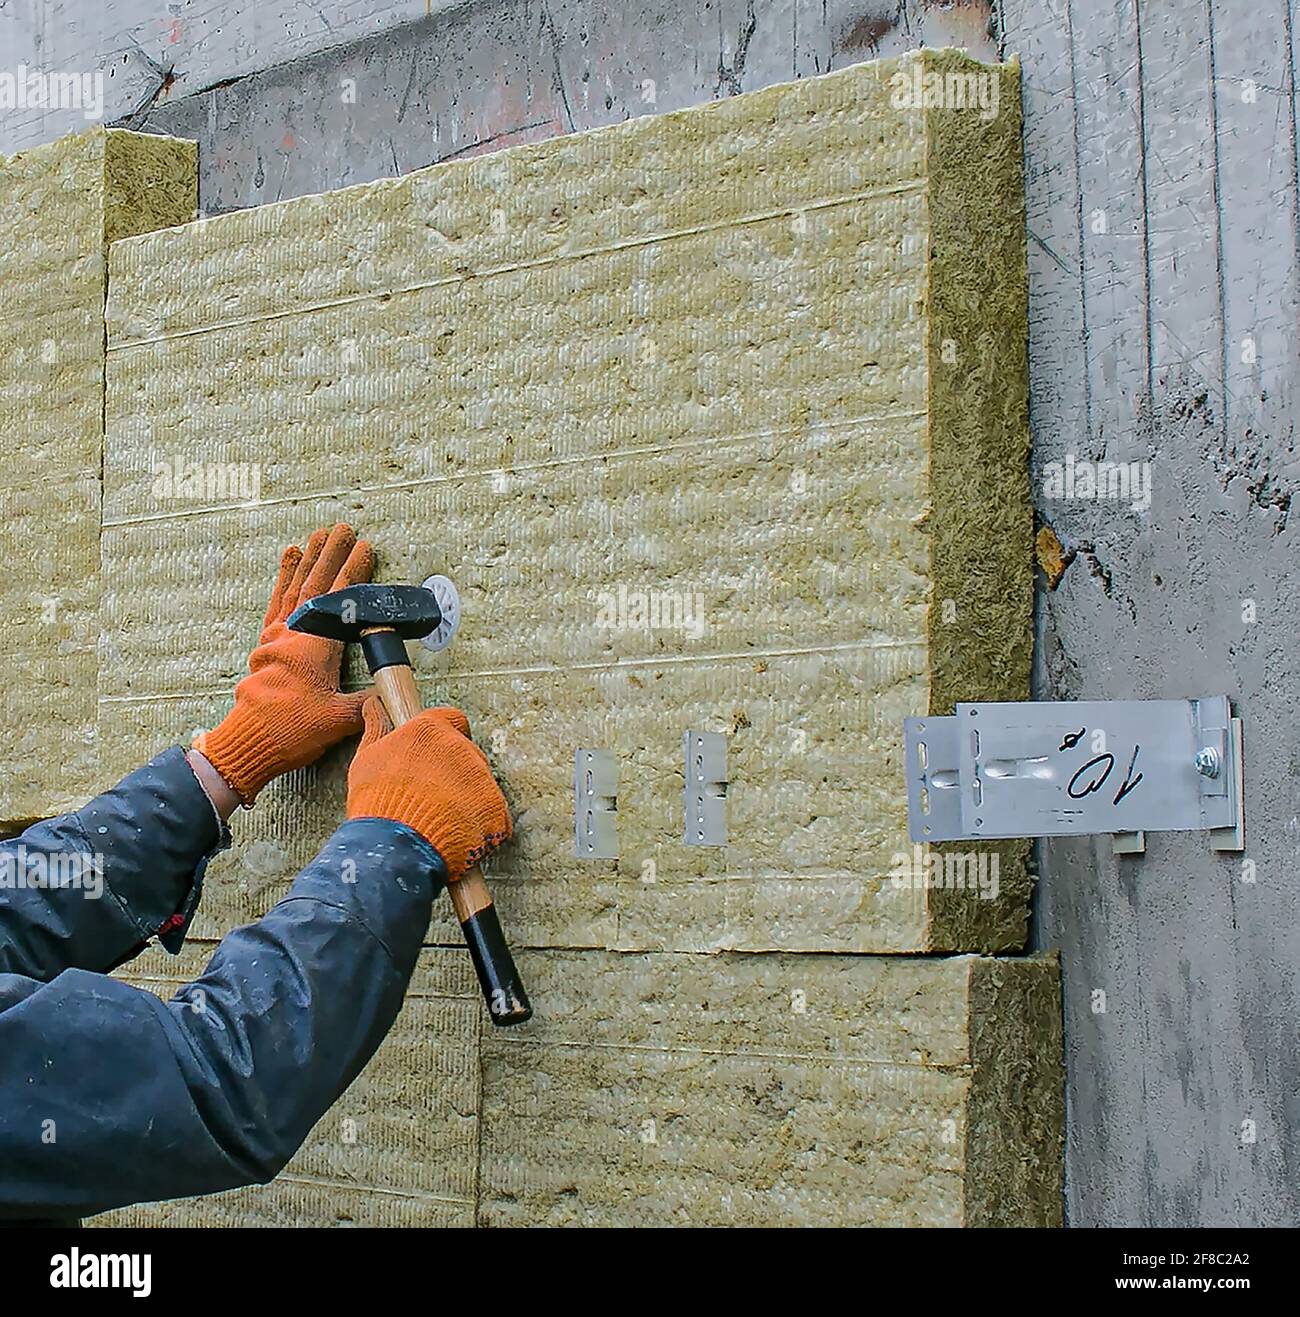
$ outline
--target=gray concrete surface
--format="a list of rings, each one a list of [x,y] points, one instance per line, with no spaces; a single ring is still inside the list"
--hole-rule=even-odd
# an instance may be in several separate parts
[[[0,70],[70,71],[100,80],[98,101],[106,120],[115,120],[161,101],[171,101],[264,68],[369,35],[463,4],[465,0],[262,0],[128,0],[3,0],[0,4]],[[84,128],[86,103],[53,105],[25,100],[0,112],[0,150],[7,153]]]
[[[310,54],[264,22],[252,56],[263,70],[190,95],[168,86],[132,124],[200,140],[202,205],[212,213],[398,173],[454,156],[679,107],[919,45],[961,44],[986,57],[1019,52],[1023,60],[1031,287],[1031,379],[1036,481],[1067,458],[1149,463],[1151,507],[1049,497],[1040,484],[1037,507],[1073,556],[1059,589],[1038,593],[1036,691],[1041,698],[1142,698],[1228,693],[1245,719],[1248,865],[1210,851],[1198,834],[1150,834],[1146,856],[1114,858],[1108,840],[1042,843],[1034,944],[1062,949],[1068,1046],[1068,1217],[1074,1225],[1300,1224],[1300,1066],[1296,1057],[1300,1006],[1300,734],[1297,730],[1300,566],[1289,512],[1298,474],[1294,427],[1298,287],[1294,0],[1005,0],[994,15],[985,0],[633,0],[483,0]],[[110,16],[135,5],[109,0]]]
[[[1289,512],[1298,473],[1294,423],[1297,289],[1296,152],[1292,15],[1281,0],[1224,0],[1208,5],[1014,2],[1005,6],[1003,43],[1024,58],[1031,285],[1031,377],[1035,472],[1065,457],[1150,462],[1153,502],[1146,514],[1104,502],[1038,500],[1039,511],[1078,554],[1057,591],[1039,593],[1036,689],[1044,698],[1178,697],[1227,692],[1245,721],[1248,860],[1211,854],[1199,834],[1152,834],[1144,858],[1115,858],[1106,839],[1043,843],[1036,941],[1063,949],[1069,1078],[1068,1210],[1074,1224],[1297,1224],[1299,1091],[1296,1042],[1300,904],[1296,886],[1300,753],[1297,720],[1300,570]]]
[[[684,4],[663,0],[635,5],[528,0],[463,5],[317,56],[275,66],[197,95],[162,98],[146,111],[121,122],[196,138],[203,158],[200,205],[212,213],[408,172],[438,161],[686,106],[923,44],[962,44],[990,58],[997,56],[986,5],[904,8],[897,23],[881,15],[899,6],[859,4],[802,0],[710,0]]]

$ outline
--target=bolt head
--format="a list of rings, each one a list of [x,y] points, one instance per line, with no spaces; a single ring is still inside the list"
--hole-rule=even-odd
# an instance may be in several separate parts
[[[1220,758],[1217,750],[1211,747],[1205,747],[1198,751],[1195,758],[1195,765],[1198,773],[1209,778],[1217,778],[1220,771]]]

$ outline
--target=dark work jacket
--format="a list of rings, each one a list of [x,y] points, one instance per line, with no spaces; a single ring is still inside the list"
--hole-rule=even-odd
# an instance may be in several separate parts
[[[178,951],[198,899],[204,866],[230,839],[180,749],[169,750],[79,811],[37,825],[0,846],[0,1220],[75,1218],[123,1205],[222,1190],[272,1179],[375,1052],[398,1013],[446,867],[435,850],[414,831],[385,819],[345,822],[262,920],[227,934],[199,978],[166,1001],[106,975],[157,935],[170,952]],[[97,856],[103,883],[80,857]]]

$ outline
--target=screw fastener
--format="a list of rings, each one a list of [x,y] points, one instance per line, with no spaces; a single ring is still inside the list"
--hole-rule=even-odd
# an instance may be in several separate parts
[[[1197,772],[1203,776],[1213,779],[1218,777],[1220,772],[1220,757],[1217,750],[1211,747],[1204,747],[1197,752],[1195,759],[1195,765]]]

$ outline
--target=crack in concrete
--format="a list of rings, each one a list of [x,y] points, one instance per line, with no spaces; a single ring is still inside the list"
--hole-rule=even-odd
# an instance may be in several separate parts
[[[561,100],[570,133],[577,130],[565,83],[560,58],[560,45],[553,18],[547,0],[542,0],[541,10],[542,14],[542,24],[550,40],[554,64],[553,77],[556,90]]]
[[[476,140],[435,159],[431,164],[439,164],[462,156],[477,149],[514,136],[519,133],[551,125],[554,120],[544,119],[515,126],[481,139]]]
[[[747,0],[746,25],[740,35],[734,60],[730,69],[726,66],[723,49],[719,49],[718,76],[715,93],[717,97],[741,94],[744,71],[750,45],[757,28],[754,0]]]
[[[154,59],[131,37],[132,52],[144,63],[156,80],[133,109],[116,121],[129,128],[135,128],[183,74],[176,73],[174,61],[165,65]]]

